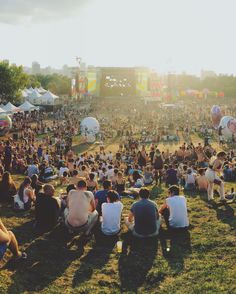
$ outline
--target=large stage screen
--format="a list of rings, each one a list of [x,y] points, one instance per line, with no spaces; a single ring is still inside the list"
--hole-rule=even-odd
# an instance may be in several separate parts
[[[136,94],[136,87],[135,70],[132,68],[101,68],[101,92],[100,92],[102,97],[107,97],[128,96],[135,96]]]

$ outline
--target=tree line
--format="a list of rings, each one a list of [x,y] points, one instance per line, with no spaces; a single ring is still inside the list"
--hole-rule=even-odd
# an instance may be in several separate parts
[[[22,66],[17,66],[13,64],[9,64],[9,62],[3,61],[0,64],[0,97],[1,101],[20,102],[21,95],[21,91],[25,88],[33,87],[33,88],[42,86],[44,88],[52,92],[57,95],[70,95],[71,87],[71,82],[70,78],[62,75],[56,74],[44,75],[40,74],[34,75],[30,75],[24,72]]]
[[[41,75],[43,74],[30,75],[25,73],[22,66],[17,66],[4,61],[0,62],[0,100],[5,101],[17,102],[21,99],[21,94],[20,90],[31,87],[42,87],[49,90],[57,95],[71,95],[71,80],[67,77],[59,74]],[[226,98],[236,98],[236,76],[230,75],[220,75],[206,78],[202,80],[197,76],[185,74],[176,75],[175,73],[167,76],[166,82],[171,89],[182,90],[190,89],[199,90],[208,89],[211,91],[224,92]]]

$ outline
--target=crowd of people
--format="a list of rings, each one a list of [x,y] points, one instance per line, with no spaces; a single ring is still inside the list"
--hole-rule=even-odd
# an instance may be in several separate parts
[[[37,117],[36,123],[31,116],[16,118],[20,122],[17,140],[8,139],[0,143],[0,202],[7,202],[17,211],[35,209],[35,224],[34,229],[40,232],[51,230],[58,224],[64,225],[71,234],[83,233],[86,238],[90,238],[94,227],[99,225],[102,234],[110,236],[120,234],[122,220],[134,237],[145,238],[158,235],[161,227],[165,224],[169,230],[188,230],[189,223],[185,193],[194,192],[205,193],[206,200],[213,201],[215,191],[219,194],[220,199],[223,203],[232,197],[233,192],[229,195],[225,192],[224,181],[236,181],[236,154],[235,150],[219,151],[206,140],[202,143],[193,143],[190,136],[201,136],[207,129],[207,134],[211,133],[210,120],[203,106],[197,104],[198,111],[192,109],[192,105],[182,106],[181,111],[165,110],[159,109],[157,113],[150,105],[139,105],[135,108],[127,102],[126,108],[119,108],[121,102],[102,101],[93,103],[89,111],[101,121],[101,133],[99,139],[103,141],[98,151],[78,154],[72,148],[73,137],[78,133],[80,120],[89,113],[72,107],[59,110],[50,116],[43,114]],[[0,226],[0,258],[2,258],[8,246],[17,259],[27,258],[26,254],[19,251],[16,239],[13,233],[8,231],[1,221]],[[167,187],[168,194],[164,203],[158,207],[156,202],[150,199],[152,189],[154,185]],[[104,148],[107,138],[120,138],[116,151],[108,151]],[[135,198],[128,215],[123,215],[123,197]],[[162,140],[167,141],[172,137],[177,139],[172,141],[176,145],[169,149],[158,147]],[[18,188],[11,175],[20,174],[26,176]],[[60,196],[54,191],[60,189]],[[100,109],[106,109],[105,114]]]

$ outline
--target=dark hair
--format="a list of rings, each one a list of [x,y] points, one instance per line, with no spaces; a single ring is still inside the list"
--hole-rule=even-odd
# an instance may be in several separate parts
[[[142,178],[138,170],[134,170],[132,176],[135,183],[138,179]]]
[[[77,184],[77,187],[80,188],[86,188],[87,186],[87,184],[85,180],[79,180]]]
[[[204,168],[200,168],[198,171],[200,175],[203,175],[205,171],[205,169]]]
[[[2,176],[2,184],[5,186],[9,187],[12,182],[12,179],[10,173],[7,171],[5,171]]]
[[[24,190],[26,186],[27,185],[32,183],[31,179],[29,179],[31,178],[27,176],[27,178],[26,176],[22,184],[20,185],[18,193],[19,197],[22,202],[24,202],[23,200],[24,194]]]
[[[67,177],[68,175],[68,174],[65,170],[63,173],[63,177]]]
[[[89,176],[89,178],[92,182],[94,180],[95,176],[95,174],[94,173],[90,173]]]
[[[217,157],[221,157],[226,156],[226,153],[223,151],[221,151],[217,153]]]
[[[179,187],[177,185],[174,185],[170,186],[168,190],[171,194],[178,195],[179,195]]]
[[[118,199],[119,201],[119,195],[116,191],[112,190],[107,193],[107,198],[109,198],[110,202],[113,203],[117,201]]]
[[[72,174],[73,176],[77,176],[78,175],[78,171],[76,169],[74,170],[73,170]]]
[[[149,198],[150,194],[149,190],[146,188],[141,188],[139,192],[139,196],[143,199],[145,199]]]
[[[74,184],[71,184],[67,186],[66,189],[67,194],[72,190],[76,190],[76,188]]]
[[[103,186],[104,190],[106,190],[110,188],[111,186],[111,181],[110,180],[106,180],[103,182]]]

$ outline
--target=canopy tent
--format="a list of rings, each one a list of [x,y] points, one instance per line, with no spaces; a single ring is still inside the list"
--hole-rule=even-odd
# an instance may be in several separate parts
[[[31,111],[38,110],[38,107],[35,106],[30,103],[31,102],[26,101],[21,105],[18,107],[23,111]]]
[[[29,94],[28,90],[26,89],[25,89],[21,91],[21,94],[22,98],[27,98]]]
[[[31,86],[28,90],[28,91],[33,92],[34,90],[33,86],[32,88]]]
[[[4,110],[8,113],[14,113],[22,111],[17,107],[15,106],[10,102],[9,102],[3,107],[3,111]]]
[[[44,94],[48,91],[46,90],[45,90],[41,85],[38,89],[38,91],[40,94]]]
[[[41,97],[41,95],[38,91],[34,89],[30,95],[28,96],[32,99],[36,99],[40,97]]]
[[[59,97],[55,95],[49,91],[48,91],[43,95],[41,97],[43,106],[44,105],[53,105],[58,104],[59,100]]]
[[[0,107],[0,111],[1,115],[2,113],[6,113],[6,111]]]
[[[33,91],[27,98],[27,100],[31,103],[35,104],[40,105],[42,101],[41,99],[41,95],[38,91],[34,90]]]

